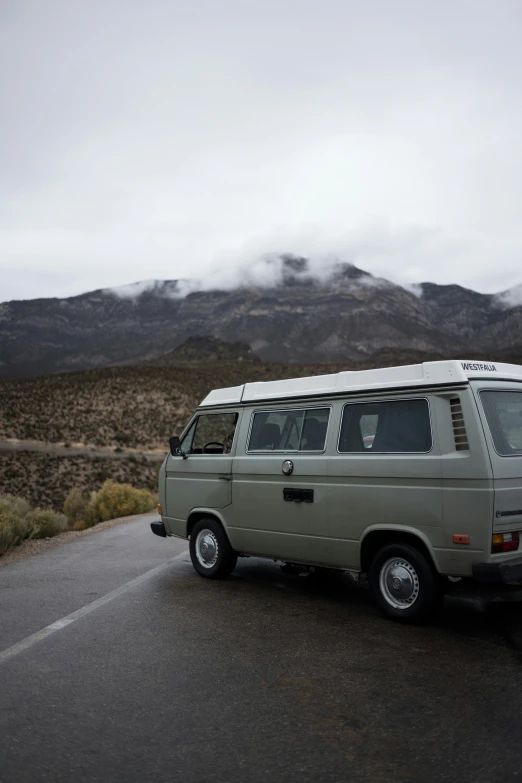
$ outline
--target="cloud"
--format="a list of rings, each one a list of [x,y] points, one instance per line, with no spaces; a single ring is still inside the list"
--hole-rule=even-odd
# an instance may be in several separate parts
[[[266,254],[258,258],[238,260],[235,264],[222,265],[217,263],[210,267],[204,278],[185,278],[175,281],[167,281],[149,280],[111,288],[105,290],[123,298],[136,298],[145,292],[153,293],[170,298],[182,298],[195,291],[222,290],[232,290],[240,287],[259,288],[273,288],[279,286],[292,279],[299,280],[311,279],[315,281],[331,280],[340,263],[335,259],[309,259],[289,254]]]
[[[102,289],[103,293],[112,294],[122,299],[137,299],[142,295],[146,293],[150,293],[170,298],[179,298],[183,295],[178,292],[178,285],[176,281],[145,280],[112,288]]]
[[[301,282],[312,281],[316,284],[324,284],[332,288],[341,287],[346,291],[356,292],[362,288],[382,289],[398,285],[421,300],[423,296],[423,286],[419,283],[394,283],[384,278],[372,276],[359,268],[334,256],[307,258],[290,254],[277,254],[273,253],[250,259],[245,259],[224,267],[218,264],[211,268],[205,278],[184,278],[177,280],[161,280],[151,279],[109,288],[102,290],[119,298],[136,300],[145,293],[168,299],[181,299],[193,293],[201,291],[222,290],[229,291],[241,288],[273,289],[294,281]],[[522,284],[492,296],[492,302],[505,310],[522,306]]]
[[[192,4],[128,0],[124,16],[114,4],[17,0],[0,30],[0,68],[10,76],[0,86],[0,98],[7,121],[1,125],[2,177],[0,181],[0,298],[69,295],[144,279],[199,280],[203,286],[232,286],[244,279],[261,286],[278,284],[282,269],[258,259],[287,252],[312,258],[314,275],[326,258],[340,258],[407,287],[420,282],[459,283],[484,291],[498,291],[520,282],[522,173],[520,77],[522,62],[519,9],[509,0],[468,4],[341,0],[240,3],[235,0],[201,0]]]
[[[316,257],[308,258],[291,254],[278,254],[274,253],[243,261],[223,268],[219,265],[214,266],[204,278],[187,278],[174,281],[147,280],[103,290],[123,299],[136,299],[145,293],[173,299],[183,298],[194,292],[214,290],[234,290],[240,288],[251,288],[270,289],[295,282],[302,283],[309,281],[334,287],[338,286],[346,290],[355,291],[361,288],[378,288],[389,287],[392,283],[382,278],[376,278],[358,269],[352,264],[342,261],[336,257]]]
[[[421,284],[410,283],[403,286],[403,287],[418,298],[422,298],[423,294],[423,289]]]
[[[501,307],[507,309],[518,307],[522,307],[522,284],[500,293],[496,294],[495,299],[496,303]]]

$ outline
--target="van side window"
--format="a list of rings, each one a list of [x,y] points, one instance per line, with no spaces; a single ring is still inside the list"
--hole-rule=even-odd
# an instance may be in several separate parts
[[[201,454],[210,455],[230,453],[232,447],[238,415],[237,413],[210,413],[199,415],[186,434],[181,444],[181,450],[187,454]]]
[[[428,453],[432,447],[432,440],[429,407],[427,399],[414,399],[371,403],[347,404],[344,408],[339,443],[339,453]]]
[[[522,455],[522,392],[517,391],[491,390],[484,390],[479,393],[497,453],[501,456]]]
[[[261,411],[254,414],[249,442],[248,451],[323,451],[325,447],[326,437],[330,412],[329,408],[298,410],[294,409],[274,411]]]

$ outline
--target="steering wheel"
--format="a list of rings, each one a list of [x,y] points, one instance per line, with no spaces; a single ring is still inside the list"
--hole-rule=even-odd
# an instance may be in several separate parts
[[[203,453],[207,453],[206,451],[207,447],[213,446],[217,446],[222,448],[223,449],[224,448],[224,444],[221,442],[209,442],[205,444],[203,448]]]

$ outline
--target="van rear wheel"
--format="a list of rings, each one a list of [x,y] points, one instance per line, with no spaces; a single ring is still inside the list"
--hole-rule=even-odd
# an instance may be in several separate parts
[[[372,595],[385,615],[397,621],[414,623],[420,621],[436,610],[442,604],[443,594],[438,577],[425,555],[415,547],[405,544],[389,544],[379,550],[372,561],[369,572],[369,584]]]
[[[191,532],[189,546],[192,563],[196,571],[203,577],[215,579],[224,578],[230,575],[236,566],[237,560],[237,554],[232,548],[220,523],[215,519],[208,517],[198,521]]]

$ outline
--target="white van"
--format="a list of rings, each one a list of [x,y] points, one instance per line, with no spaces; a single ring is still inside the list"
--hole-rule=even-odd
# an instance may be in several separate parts
[[[345,570],[357,578],[368,578],[372,594],[386,615],[404,621],[419,620],[438,605],[448,583],[503,585],[522,581],[522,556],[519,545],[522,522],[522,366],[464,361],[442,361],[406,366],[245,385],[213,391],[203,401],[180,437],[171,438],[171,450],[159,471],[160,521],[152,524],[155,534],[189,539],[192,562],[198,574],[212,579],[230,575],[240,555],[255,555],[294,564],[300,569],[322,567]]]

